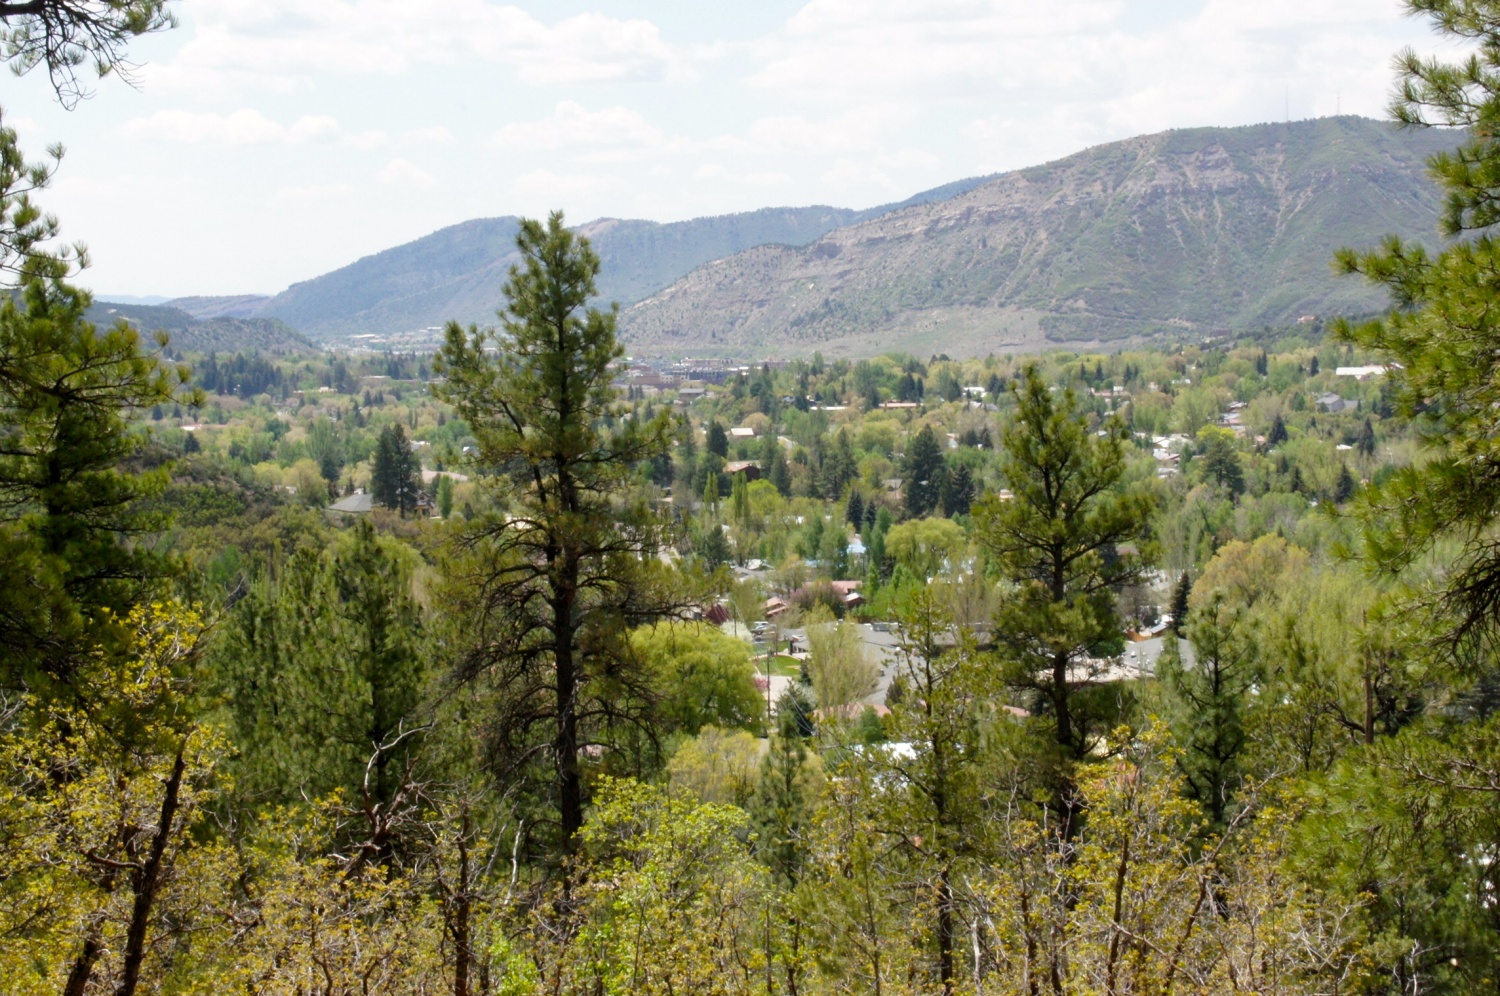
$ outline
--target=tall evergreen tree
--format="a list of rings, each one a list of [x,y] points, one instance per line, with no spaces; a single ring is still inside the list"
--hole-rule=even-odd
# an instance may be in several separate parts
[[[1333,499],[1338,505],[1348,502],[1354,495],[1357,489],[1357,484],[1347,465],[1342,465],[1334,486]]]
[[[1056,398],[1033,366],[1015,388],[1017,412],[1003,439],[1003,472],[1014,498],[1003,501],[992,492],[975,505],[976,533],[1001,574],[1019,586],[1017,594],[1008,600],[997,621],[1013,682],[1037,693],[1052,717],[1057,744],[1074,759],[1086,757],[1094,742],[1089,718],[1076,708],[1077,676],[1071,672],[1097,643],[1118,639],[1121,631],[1114,594],[1122,585],[1139,582],[1148,562],[1147,527],[1153,504],[1147,493],[1122,487],[1128,430],[1115,419],[1107,423],[1103,433],[1091,432],[1071,390]],[[1126,543],[1136,544],[1143,554],[1110,555]]]
[[[46,259],[31,259],[23,286],[0,299],[0,558],[11,582],[0,589],[0,668],[62,677],[111,630],[110,616],[122,616],[173,568],[144,537],[163,528],[164,518],[149,509],[147,499],[159,494],[167,483],[167,466],[125,469],[147,440],[130,426],[134,415],[178,398],[189,375],[186,367],[166,363],[145,350],[138,334],[123,322],[102,332],[84,318],[91,296],[60,281],[59,268]],[[14,206],[0,177],[0,204]],[[181,401],[202,404],[201,391]]]
[[[967,465],[961,463],[949,469],[943,476],[939,497],[939,504],[943,514],[949,518],[969,514],[974,497],[974,486],[971,473]]]
[[[371,479],[371,492],[375,502],[386,508],[399,511],[404,515],[414,510],[419,494],[418,477],[420,466],[400,423],[392,423],[382,430],[374,454]]]
[[[777,718],[777,730],[763,759],[755,793],[749,804],[752,823],[757,832],[757,851],[762,861],[786,888],[795,888],[801,878],[808,844],[804,838],[806,827],[812,816],[812,799],[809,792],[808,753],[805,740],[811,729],[805,731],[801,703],[785,694]]]
[[[1172,631],[1177,637],[1184,637],[1189,608],[1192,585],[1192,580],[1189,572],[1184,570],[1180,575],[1173,589],[1171,601]]]
[[[925,517],[936,507],[942,490],[946,467],[942,450],[931,427],[924,425],[909,442],[903,465],[904,480],[903,484],[906,513],[913,518]]]
[[[857,530],[863,530],[865,507],[858,488],[851,488],[846,502],[845,513],[845,521]]]
[[[706,448],[708,452],[723,458],[728,458],[728,436],[722,425],[715,419],[708,424],[706,435]]]
[[[574,852],[587,798],[581,763],[582,748],[605,737],[624,711],[642,700],[649,679],[622,639],[627,628],[656,618],[692,593],[668,590],[658,578],[666,569],[654,554],[661,531],[648,507],[624,502],[638,466],[670,445],[671,425],[665,413],[649,423],[630,419],[605,427],[616,403],[612,365],[624,354],[615,337],[616,310],[590,307],[601,262],[586,239],[573,235],[557,211],[545,222],[522,221],[516,240],[521,258],[503,288],[506,303],[498,331],[449,324],[437,365],[446,379],[439,389],[473,430],[483,465],[506,471],[491,483],[505,512],[476,521],[466,534],[469,558],[460,565],[471,586],[475,633],[459,677],[494,684],[491,740],[501,782],[520,790],[540,788],[549,813],[539,824],[555,830],[548,845],[553,854]]]
[[[835,435],[824,453],[820,470],[820,489],[823,495],[835,500],[844,492],[846,485],[858,475],[858,468],[849,434],[847,429],[841,429]]]
[[[1267,446],[1272,447],[1279,445],[1287,441],[1288,433],[1282,415],[1278,412],[1275,416],[1267,434]]]
[[[1371,420],[1367,417],[1363,422],[1360,430],[1356,438],[1355,447],[1360,454],[1367,457],[1374,457],[1376,450],[1376,439]]]
[[[333,539],[332,553],[318,549],[328,537],[315,534],[283,563],[271,565],[254,579],[226,619],[224,639],[210,659],[242,750],[235,763],[237,796],[256,803],[290,803],[341,789],[358,798],[371,757],[375,760],[371,789],[378,804],[391,800],[401,779],[400,764],[414,744],[403,736],[421,725],[415,710],[429,655],[421,613],[411,590],[411,552],[378,535],[366,519],[348,534]]]
[[[1223,827],[1230,798],[1239,785],[1241,760],[1247,741],[1245,717],[1248,696],[1257,679],[1255,641],[1241,612],[1228,607],[1217,592],[1214,598],[1191,614],[1185,627],[1194,650],[1194,666],[1185,668],[1175,645],[1175,634],[1168,637],[1173,653],[1163,654],[1156,672],[1174,706],[1173,722],[1183,754],[1179,762],[1189,793],[1204,809],[1214,827]]]

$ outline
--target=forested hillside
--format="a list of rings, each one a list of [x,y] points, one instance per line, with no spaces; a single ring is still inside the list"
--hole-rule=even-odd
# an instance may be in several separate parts
[[[108,326],[124,320],[149,340],[159,331],[170,335],[172,349],[179,352],[254,351],[282,354],[316,351],[319,347],[280,320],[272,318],[249,318],[225,316],[197,317],[176,307],[136,305],[96,300],[87,311],[87,319],[97,325]]]

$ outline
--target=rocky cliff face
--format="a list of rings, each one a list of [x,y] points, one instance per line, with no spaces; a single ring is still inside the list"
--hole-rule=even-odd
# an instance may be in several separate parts
[[[624,312],[622,332],[631,350],[769,355],[795,350],[866,354],[892,349],[970,354],[1055,343],[1138,339],[1181,330],[1216,330],[1292,322],[1302,315],[1375,310],[1383,300],[1363,284],[1331,274],[1331,254],[1343,245],[1369,245],[1386,233],[1433,239],[1439,197],[1425,176],[1425,157],[1456,142],[1453,134],[1400,130],[1366,119],[1340,118],[1285,125],[1175,131],[1102,146],[1045,166],[1010,173],[947,200],[907,208],[837,229],[804,247],[762,246],[708,264]]]

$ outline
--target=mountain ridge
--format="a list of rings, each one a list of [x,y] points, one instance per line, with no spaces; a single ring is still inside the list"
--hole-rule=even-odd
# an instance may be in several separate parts
[[[1176,129],[1095,146],[1050,163],[954,181],[890,204],[860,210],[822,206],[770,208],[670,223],[604,217],[577,226],[601,256],[600,300],[622,303],[620,337],[631,351],[775,356],[815,350],[862,355],[889,350],[977,353],[1069,343],[1099,344],[1284,324],[1306,315],[1376,311],[1386,303],[1378,292],[1353,279],[1335,280],[1328,265],[1337,247],[1370,245],[1387,233],[1426,240],[1434,236],[1440,199],[1424,168],[1428,155],[1454,145],[1454,135],[1349,116],[1231,128]],[[492,323],[514,252],[515,216],[467,220],[291,286],[277,295],[178,299],[169,303],[201,319],[276,318],[318,341],[409,348],[432,344],[445,321]]]
[[[1051,163],[1007,173],[944,200],[913,206],[838,229],[803,247],[763,246],[708,264],[622,313],[621,337],[634,352],[712,352],[755,357],[814,351],[861,355],[893,349],[970,354],[1068,343],[1098,343],[1295,322],[1302,316],[1379,310],[1384,297],[1358,281],[1333,278],[1332,253],[1343,245],[1368,245],[1386,233],[1429,239],[1436,234],[1439,194],[1426,177],[1426,157],[1453,144],[1452,134],[1406,129],[1348,116],[1285,124],[1174,130],[1095,147]]]
[[[327,274],[295,283],[277,295],[191,296],[166,302],[198,317],[276,317],[312,336],[337,339],[357,334],[406,332],[456,319],[463,323],[492,321],[509,268],[518,258],[513,245],[519,218],[503,216],[462,221],[411,241],[360,258]],[[773,207],[667,223],[604,217],[574,227],[589,237],[601,259],[600,300],[629,304],[648,296],[706,262],[764,243],[806,244],[835,228],[971,188],[989,177],[974,177],[954,181],[889,204],[859,210],[827,206]]]

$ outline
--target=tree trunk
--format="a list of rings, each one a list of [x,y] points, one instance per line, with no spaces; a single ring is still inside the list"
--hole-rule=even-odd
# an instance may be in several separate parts
[[[459,858],[459,877],[453,929],[456,961],[453,992],[454,996],[470,996],[470,969],[472,957],[470,874],[468,839],[470,828],[469,814],[465,805],[458,842]]]
[[[1069,706],[1068,669],[1070,654],[1065,651],[1060,651],[1054,656],[1052,672],[1052,697],[1056,719],[1056,741],[1071,757],[1077,753],[1073,741],[1072,719]]]
[[[124,953],[123,972],[114,996],[134,996],[145,952],[147,927],[160,881],[165,853],[172,836],[185,769],[185,746],[177,752],[171,776],[166,783],[159,821],[147,859],[132,876],[134,900]]]
[[[937,935],[939,962],[939,973],[943,994],[953,993],[954,960],[953,953],[955,939],[953,891],[951,877],[951,866],[945,865],[939,876],[939,899],[937,923]]]
[[[63,996],[84,996],[95,963],[103,951],[102,930],[102,922],[98,919],[90,925],[81,950],[73,965],[63,990]]]
[[[554,744],[560,825],[563,853],[571,856],[576,847],[576,836],[583,824],[582,788],[578,757],[579,744],[578,735],[577,702],[579,679],[576,657],[576,636],[573,618],[573,606],[576,595],[576,567],[564,566],[553,600],[555,643],[554,656],[556,688],[556,734]]]

